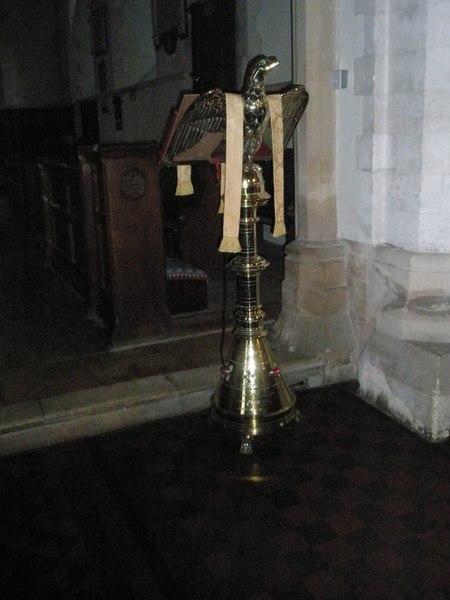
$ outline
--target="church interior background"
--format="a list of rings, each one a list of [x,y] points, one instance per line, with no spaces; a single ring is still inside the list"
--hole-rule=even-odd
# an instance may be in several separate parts
[[[30,475],[34,458],[0,463],[10,489],[31,491],[42,505],[42,518],[49,518],[48,490],[54,485],[63,504],[70,491],[59,476],[76,451],[63,444],[54,456],[46,447],[182,414],[179,421],[157,421],[152,435],[121,433],[120,443],[93,437],[76,457],[75,481],[86,493],[78,515],[88,515],[88,485],[82,481],[82,465],[96,468],[103,478],[101,485],[89,474],[99,504],[111,494],[119,508],[116,517],[130,534],[130,570],[143,560],[155,570],[125,585],[120,569],[112,576],[114,560],[94,533],[89,540],[107,557],[97,597],[116,587],[125,598],[140,597],[136,582],[156,597],[212,597],[273,598],[394,597],[448,598],[448,441],[450,420],[450,4],[447,0],[120,0],[3,0],[0,9],[0,164],[3,335],[0,341],[0,452],[4,454],[44,447],[38,473],[53,484],[44,492]],[[266,81],[270,91],[294,82],[306,85],[310,103],[284,155],[286,235],[281,241],[272,237],[272,208],[262,211],[258,232],[261,252],[272,263],[260,284],[270,339],[293,390],[304,395],[306,423],[300,437],[269,443],[260,455],[271,476],[245,473],[246,484],[261,475],[262,487],[239,504],[238,488],[229,483],[237,468],[231,450],[222,450],[206,428],[211,457],[184,430],[184,421],[201,437],[204,423],[194,412],[205,408],[218,371],[220,345],[233,326],[234,282],[217,250],[221,227],[215,166],[202,163],[193,168],[194,195],[176,199],[173,169],[159,165],[160,150],[172,113],[184,91],[202,92],[216,85],[228,91],[239,90],[248,61],[257,54],[276,55],[281,64]],[[273,565],[284,577],[278,592],[275,577],[252,577],[252,591],[238,587],[236,548],[257,573],[238,539],[246,522],[253,547],[268,547],[288,558]],[[150,515],[165,523],[170,539],[163,544],[161,530],[145,521],[143,472],[165,473]],[[202,462],[227,492],[186,482],[185,464],[195,471]],[[179,543],[192,550],[201,532],[206,549],[197,569],[183,566]],[[258,515],[241,515],[233,536],[232,500],[245,512],[256,502]],[[226,519],[202,509],[208,494],[217,500]],[[182,541],[163,504],[165,498],[187,534]],[[128,491],[116,483],[134,461],[135,469]],[[151,455],[158,449],[161,463],[139,458],[142,444]],[[10,548],[12,562],[24,552],[17,539]],[[28,560],[38,565],[38,542]],[[182,442],[194,448],[182,461]],[[119,443],[122,461],[112,467]],[[52,481],[49,472],[52,463],[60,470]],[[49,579],[38,592],[48,598]],[[270,165],[262,165],[270,189]],[[65,562],[64,593],[70,588]],[[99,576],[87,568],[85,581]],[[218,545],[226,529],[227,546]],[[223,283],[229,296],[224,308]],[[12,522],[24,521],[12,511]],[[387,575],[380,583],[377,568]]]

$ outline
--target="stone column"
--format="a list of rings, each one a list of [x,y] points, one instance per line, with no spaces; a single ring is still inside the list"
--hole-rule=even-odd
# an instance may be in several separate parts
[[[272,331],[272,341],[288,348],[325,358],[326,382],[354,376],[351,357],[355,344],[349,315],[345,249],[337,238],[336,175],[336,93],[331,84],[331,76],[336,64],[336,13],[334,0],[297,0],[293,2],[294,58],[294,81],[305,84],[310,96],[309,104],[296,133],[297,221],[298,238],[286,247],[285,272],[281,313]]]
[[[365,399],[424,437],[436,441],[448,439],[450,426],[450,255],[410,252],[394,246],[382,245],[375,249],[373,286],[384,290],[383,304],[377,312],[375,328],[359,359],[358,376]]]
[[[405,0],[401,3],[376,0],[372,17],[376,27],[372,45],[375,70],[373,101],[374,111],[373,144],[373,232],[374,258],[369,283],[374,295],[380,298],[375,317],[374,329],[358,360],[358,374],[364,398],[415,431],[434,441],[448,439],[450,427],[450,214],[450,4],[443,2]]]

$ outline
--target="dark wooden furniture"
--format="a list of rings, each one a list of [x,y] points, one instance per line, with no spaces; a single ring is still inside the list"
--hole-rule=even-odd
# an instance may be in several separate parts
[[[220,194],[215,165],[201,162],[192,166],[192,179],[194,194],[190,196],[175,196],[176,180],[176,170],[172,167],[165,167],[161,169],[160,182],[164,213],[164,222],[167,228],[166,237],[167,246],[166,254],[180,259],[184,262],[206,272],[211,280],[221,280],[223,273],[223,255],[218,250],[222,235],[222,215],[218,214]]]
[[[168,308],[171,314],[175,314],[198,311],[207,308],[207,297],[208,275],[203,271],[178,259],[170,258],[166,258],[166,296]]]
[[[165,292],[165,262],[158,176],[158,146],[150,144],[101,145],[96,153],[80,150],[80,158],[85,209],[85,226],[90,278],[90,304],[96,303],[97,312],[105,318],[110,326],[113,345],[122,345],[130,342],[134,343],[166,330],[169,326]]]
[[[71,106],[56,106],[54,107],[7,109],[0,110],[0,162],[3,166],[4,185],[7,191],[9,212],[14,225],[36,242],[39,249],[44,248],[44,217],[40,194],[38,161],[45,156],[61,156],[66,139],[72,139],[73,123]]]
[[[221,230],[221,218],[217,215],[218,189],[214,166],[200,165],[194,169],[194,183],[196,194],[184,200],[184,215],[180,222],[180,256],[167,256],[167,234],[164,230],[160,196],[160,167],[158,163],[159,147],[153,144],[122,144],[82,147],[78,148],[78,162],[74,165],[55,160],[43,160],[40,164],[42,201],[44,205],[47,259],[60,275],[82,298],[90,315],[103,321],[108,329],[112,346],[117,347],[144,342],[171,329],[171,315],[207,309],[208,278],[221,272],[222,256],[217,253]],[[177,201],[170,193],[166,201],[171,205]]]
[[[78,165],[74,166],[55,161],[44,161],[40,164],[42,196],[45,212],[47,251],[48,260],[61,276],[85,301],[88,312],[102,320],[108,328],[113,346],[134,344],[165,331],[170,325],[165,293],[165,263],[157,162],[158,146],[151,144],[117,145],[102,145],[95,150],[91,147],[79,149]]]
[[[85,242],[84,210],[80,187],[79,171],[77,167],[54,159],[40,161],[39,166],[41,181],[41,195],[45,220],[46,244],[46,252],[47,260],[63,278],[81,297],[86,298],[89,293],[87,252]]]
[[[26,227],[28,221],[26,181],[24,160],[20,155],[12,154],[8,154],[4,159],[5,177],[5,181],[8,198],[8,205],[11,217],[15,223],[19,224],[23,227]]]

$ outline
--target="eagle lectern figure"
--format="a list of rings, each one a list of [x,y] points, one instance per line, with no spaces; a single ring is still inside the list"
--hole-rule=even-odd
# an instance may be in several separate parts
[[[270,264],[257,254],[256,239],[257,210],[269,197],[265,190],[261,168],[253,161],[271,157],[274,165],[275,211],[274,236],[285,234],[283,199],[283,151],[308,103],[308,94],[303,86],[293,85],[277,94],[265,94],[265,79],[268,72],[280,63],[275,57],[258,55],[248,63],[241,94],[228,94],[219,89],[213,89],[199,96],[185,96],[162,159],[172,164],[187,165],[197,160],[218,161],[225,165],[223,181],[224,193],[224,234],[219,251],[236,253],[229,264],[237,279],[237,301],[234,312],[235,326],[232,344],[227,359],[221,369],[221,377],[211,400],[213,418],[242,435],[241,453],[252,453],[252,437],[266,433],[291,422],[296,416],[295,399],[284,380],[272,354],[264,325],[265,314],[260,303],[260,273]]]
[[[216,158],[223,159],[225,155],[224,137],[226,130],[226,95],[222,90],[215,88],[199,96],[190,95],[191,103],[176,127],[166,152],[167,162],[182,163],[186,152],[196,147],[196,151],[191,153],[191,160],[209,160]],[[244,79],[242,94],[244,109],[244,156],[251,158],[255,156],[264,141],[265,150],[271,149],[271,133],[265,130],[269,119],[268,99],[273,95],[265,93],[265,78],[268,72],[280,63],[274,56],[268,57],[259,54],[249,62]],[[281,95],[283,116],[283,147],[287,144],[308,103],[308,94],[302,85],[292,85],[277,94]]]

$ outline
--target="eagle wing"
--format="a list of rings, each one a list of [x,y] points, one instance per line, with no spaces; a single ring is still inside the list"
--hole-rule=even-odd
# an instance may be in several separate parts
[[[225,155],[226,110],[225,93],[219,89],[213,89],[199,96],[187,95],[183,98],[179,113],[169,133],[162,158],[163,162],[172,163],[187,163],[200,160],[210,161],[214,158],[224,159]],[[279,92],[282,96],[284,143],[284,147],[289,140],[308,103],[309,96],[305,88],[300,85],[292,85]],[[266,157],[271,154],[272,142],[271,130],[270,125],[266,127],[261,148],[255,158],[260,159]]]
[[[222,158],[224,153],[224,136],[226,128],[226,117],[225,94],[219,89],[212,89],[194,99],[185,111],[175,122],[163,158],[165,162],[183,163],[198,160],[206,160],[211,161],[213,157]]]
[[[284,146],[286,146],[294,131],[308,103],[309,96],[304,86],[294,84],[277,93],[282,94],[283,124],[283,140]],[[269,154],[272,147],[272,139],[270,123],[265,130],[262,146],[258,154],[263,156]]]

